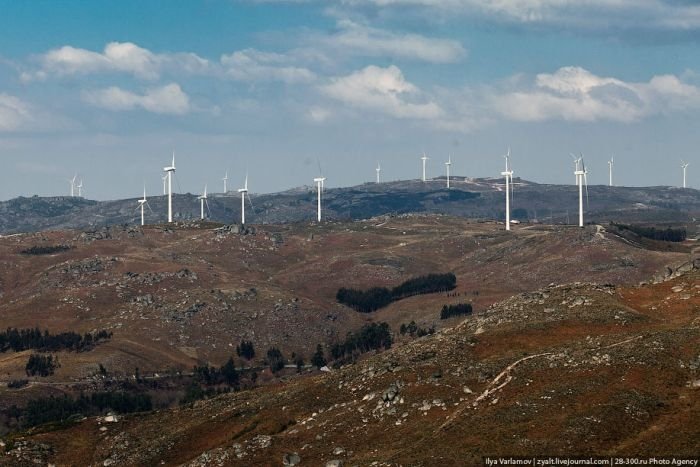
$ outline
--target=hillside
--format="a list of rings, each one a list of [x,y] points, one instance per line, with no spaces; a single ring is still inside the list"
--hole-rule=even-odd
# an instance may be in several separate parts
[[[29,380],[20,390],[0,385],[0,415],[39,397],[116,389],[146,391],[154,395],[156,412],[144,418],[129,415],[125,433],[109,438],[93,418],[64,432],[36,435],[53,447],[42,455],[60,464],[102,463],[112,455],[115,464],[156,464],[160,455],[169,464],[189,461],[209,449],[220,448],[229,461],[249,465],[281,457],[281,448],[296,452],[309,443],[301,457],[319,460],[327,457],[315,436],[357,454],[360,464],[371,458],[418,464],[441,445],[414,437],[428,433],[403,421],[425,412],[430,429],[459,402],[455,390],[465,401],[477,397],[463,391],[462,384],[478,395],[499,372],[522,356],[548,352],[560,357],[526,360],[526,368],[546,362],[562,374],[547,390],[578,384],[579,373],[569,381],[564,358],[580,359],[581,371],[608,367],[589,360],[591,349],[635,337],[654,349],[653,341],[665,343],[658,360],[633,381],[666,367],[674,389],[693,367],[698,288],[690,259],[694,242],[652,245],[595,225],[584,228],[539,225],[517,226],[509,233],[499,224],[438,215],[401,215],[350,222],[268,225],[238,233],[238,227],[196,222],[141,227],[113,227],[84,232],[63,230],[0,237],[0,309],[4,328],[38,328],[52,332],[112,333],[112,337],[83,352],[61,350],[50,353],[61,361],[53,376],[26,376],[25,369],[31,350],[0,352],[0,381]],[[290,364],[294,353],[308,363],[318,343],[328,355],[330,347],[368,323],[387,322],[396,343],[391,350],[325,376],[297,377],[291,368],[273,376],[264,361],[267,349],[277,346]],[[372,313],[360,313],[335,301],[338,288],[393,287],[411,278],[436,272],[454,272],[458,285],[453,291],[410,296]],[[243,391],[176,410],[194,365],[220,366],[231,356],[238,368],[246,366]],[[353,408],[352,432],[373,430],[388,450],[357,444],[329,419],[315,431],[302,431],[303,420],[329,410]],[[472,303],[476,314],[460,325],[462,318],[438,319],[443,304]],[[378,396],[394,382],[405,404],[374,410]],[[399,334],[400,326],[415,321],[420,328],[436,328],[437,334],[416,340]],[[257,356],[250,362],[237,357],[235,349],[244,339],[254,343]],[[258,450],[271,436],[288,431],[291,441]],[[220,411],[223,415],[220,436],[204,421]],[[673,394],[646,385],[645,390],[666,404]],[[532,450],[552,441],[545,432],[530,438]],[[626,374],[619,369],[597,377],[600,385]],[[639,289],[635,285],[653,278],[675,280]],[[680,370],[668,362],[681,357],[690,359]],[[158,435],[153,427],[164,425],[181,427]],[[494,424],[503,414],[488,422],[478,411],[474,423]],[[665,411],[644,405],[650,419]],[[668,305],[680,314],[669,316],[658,313]],[[427,444],[425,455],[411,447],[418,442]],[[551,430],[560,430],[562,421],[551,421]],[[579,409],[590,418],[593,407]],[[7,431],[0,416],[0,437]],[[614,284],[601,287],[576,283]],[[511,437],[511,426],[500,428]],[[178,441],[191,437],[193,444]],[[678,294],[667,289],[680,286]]]
[[[324,193],[324,218],[339,220],[358,220],[386,214],[421,213],[435,213],[474,219],[504,219],[504,188],[500,179],[469,179],[454,177],[451,190],[444,189],[445,180],[437,179],[424,183],[416,180],[389,182],[379,184],[369,183],[353,187],[327,189]],[[97,202],[79,198],[57,197],[48,198],[33,197],[14,199],[0,203],[0,233],[30,232],[53,229],[85,229],[141,222],[136,199]],[[606,223],[610,221],[625,222],[663,222],[689,224],[694,235],[696,231],[693,219],[700,218],[700,191],[667,187],[622,187],[590,186],[586,214],[587,222]],[[513,218],[555,224],[575,223],[578,206],[578,192],[574,185],[543,185],[515,178],[515,192],[512,206]],[[250,196],[252,203],[246,207],[246,219],[253,224],[275,224],[315,220],[316,200],[315,188],[303,187],[283,192]],[[210,194],[208,217],[214,221],[228,223],[240,221],[240,199],[237,193]],[[200,204],[195,194],[175,194],[174,199],[174,218],[181,221],[199,218]],[[167,201],[164,196],[153,196],[148,199],[153,212],[146,210],[147,224],[166,221]]]
[[[552,285],[506,299],[444,331],[403,344],[327,374],[293,378],[279,384],[222,396],[186,407],[143,415],[120,416],[115,422],[93,416],[63,430],[40,432],[13,440],[12,450],[2,458],[7,465],[51,462],[60,465],[280,465],[284,460],[309,465],[478,465],[484,455],[569,455],[578,453],[608,456],[696,456],[700,449],[700,398],[700,275],[692,270],[668,281],[640,286],[618,286],[583,283]]]
[[[94,373],[99,361],[111,371],[130,375],[137,366],[142,373],[189,368],[196,362],[222,363],[243,339],[252,340],[260,351],[278,345],[288,356],[293,352],[308,357],[317,343],[328,344],[342,339],[348,331],[359,329],[367,320],[388,322],[394,330],[413,320],[425,327],[445,325],[438,315],[443,304],[470,301],[478,311],[510,295],[550,284],[580,280],[632,284],[647,278],[667,265],[686,261],[689,253],[649,251],[594,226],[586,228],[536,226],[516,229],[509,234],[496,224],[471,222],[444,216],[407,216],[358,222],[317,225],[293,224],[274,226],[246,235],[235,234],[211,224],[185,224],[172,227],[114,228],[93,232],[57,231],[0,238],[0,282],[3,300],[0,306],[4,327],[24,328],[37,326],[55,332],[69,330],[85,333],[103,329],[114,333],[114,339],[72,363],[73,354],[62,355],[63,367],[54,378],[75,379]],[[459,280],[453,294],[432,294],[406,298],[370,315],[357,312],[334,301],[339,287],[395,286],[408,279],[433,272],[454,272]],[[14,359],[0,354],[0,371],[8,377],[21,377],[24,368]],[[68,251],[36,256],[20,253],[30,247],[68,245]]]

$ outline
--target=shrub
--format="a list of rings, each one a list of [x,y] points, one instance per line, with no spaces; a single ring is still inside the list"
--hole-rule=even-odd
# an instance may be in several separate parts
[[[237,346],[236,351],[238,356],[247,359],[245,360],[250,360],[255,357],[255,352],[254,347],[252,342],[243,340],[239,346]]]
[[[325,358],[323,350],[321,344],[318,344],[316,350],[316,351],[312,357],[311,362],[311,364],[315,366],[319,369],[327,364],[327,360]]]
[[[58,359],[50,355],[45,356],[38,354],[31,354],[25,368],[26,374],[29,376],[34,376],[38,374],[39,376],[46,377],[53,374],[55,369],[59,366]]]
[[[20,379],[18,380],[12,380],[7,383],[7,387],[10,389],[19,389],[28,385],[28,380],[24,379]]]
[[[408,325],[402,324],[400,328],[400,334],[403,335],[408,334],[412,337],[422,337],[430,334],[434,334],[435,330],[434,326],[427,329],[418,327],[418,325],[412,320]]]
[[[285,362],[284,358],[280,350],[275,347],[271,347],[267,352],[267,362],[272,372],[276,373],[284,368]]]

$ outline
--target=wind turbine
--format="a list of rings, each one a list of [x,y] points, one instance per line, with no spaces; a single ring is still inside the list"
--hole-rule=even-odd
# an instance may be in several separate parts
[[[70,196],[73,197],[75,196],[75,191],[76,185],[77,173],[73,178],[68,180],[68,182],[70,185]]]
[[[321,220],[321,198],[324,185],[325,177],[318,177],[313,179],[315,183],[317,183],[317,220],[320,224]]]
[[[429,158],[423,152],[423,156],[421,157],[422,163],[422,181],[425,182],[426,182],[426,162]]]
[[[572,153],[572,157],[574,157],[575,169],[574,175],[575,174],[578,187],[579,191],[579,227],[583,227],[583,187],[585,183],[586,189],[586,198],[588,201],[587,178],[587,171],[583,159],[583,154],[577,159]]]
[[[205,211],[204,213],[205,203],[211,217],[211,212],[208,205],[207,196],[207,186],[205,183],[203,194],[198,197],[200,201],[201,206],[200,213],[201,211],[200,216],[201,220],[204,220],[205,216]]]
[[[510,147],[509,147],[506,155],[504,156],[506,165],[505,171],[500,173],[505,177],[506,195],[506,230],[509,231],[510,229],[510,192],[513,172],[510,168],[509,160],[510,156]]]
[[[448,190],[450,187],[450,166],[452,165],[451,160],[451,155],[448,156],[448,161],[445,163],[446,167],[446,177],[447,175],[446,186]]]
[[[78,192],[78,197],[82,197],[82,194],[83,182],[82,178],[81,178],[78,185],[77,184]]]
[[[681,159],[681,167],[683,171],[683,183],[682,187],[685,188],[686,188],[686,170],[689,165],[689,163],[687,163]]]
[[[228,172],[226,169],[225,177],[222,179],[224,188],[223,192],[225,195],[228,191],[227,190]]]
[[[167,181],[168,208],[168,222],[171,223],[173,222],[172,209],[172,179],[173,175],[176,170],[175,163],[175,154],[173,151],[172,162],[171,166],[166,167],[162,170],[166,173]]]
[[[376,183],[379,184],[380,182],[380,176],[381,168],[379,162],[376,169],[375,168],[376,174]]]
[[[241,226],[245,225],[245,199],[246,195],[248,192],[248,175],[247,172],[245,178],[244,187],[239,189],[238,190],[238,191],[241,195]]]
[[[609,168],[609,186],[612,187],[613,185],[613,170],[614,160],[614,156],[611,156],[611,158],[608,162]]]
[[[146,205],[152,213],[152,210],[150,206],[147,201],[146,194],[146,189],[144,184],[144,186],[143,199],[141,199],[137,200],[139,205],[137,208],[137,211],[140,207],[141,215],[141,225],[143,226],[145,223],[145,215],[144,209]]]

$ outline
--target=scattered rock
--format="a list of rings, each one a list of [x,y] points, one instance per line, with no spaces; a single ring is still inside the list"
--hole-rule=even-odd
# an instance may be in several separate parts
[[[300,456],[296,453],[288,453],[283,456],[283,465],[286,466],[293,466],[298,465],[301,461],[301,460]]]

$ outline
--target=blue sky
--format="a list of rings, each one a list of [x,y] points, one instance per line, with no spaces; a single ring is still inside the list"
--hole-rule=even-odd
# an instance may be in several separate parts
[[[699,188],[698,125],[700,121],[700,6],[684,0],[491,0],[376,0],[38,1],[0,1],[0,198],[68,193],[68,179],[79,172],[88,198],[105,199],[138,196],[145,182],[149,193],[161,193],[160,171],[175,150],[180,190],[198,193],[207,182],[210,191],[221,191],[223,173],[228,169],[231,189],[241,183],[247,169],[252,192],[270,192],[313,183],[319,160],[329,186],[346,186],[373,180],[378,161],[385,179],[418,178],[422,151],[430,156],[428,175],[441,175],[449,153],[453,159],[452,173],[462,176],[494,176],[501,171],[502,155],[510,145],[515,175],[543,183],[572,183],[571,152],[584,152],[591,183],[606,183],[608,157],[615,154],[615,182],[626,185],[680,185],[680,158],[689,162],[688,185]]]

